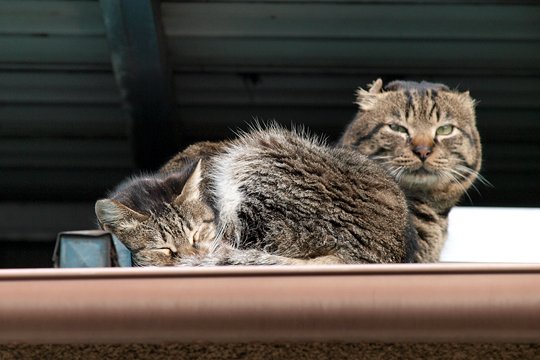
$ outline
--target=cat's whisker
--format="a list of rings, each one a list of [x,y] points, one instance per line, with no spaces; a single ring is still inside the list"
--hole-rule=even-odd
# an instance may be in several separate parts
[[[449,171],[458,176],[463,180],[467,180],[469,178],[469,174],[465,174],[455,169],[449,169]],[[478,194],[481,194],[480,190],[478,189],[474,183],[470,183],[470,185],[469,186],[475,190]],[[462,189],[466,189],[464,185],[461,184],[461,181],[460,184]],[[464,191],[467,192],[467,190]]]
[[[382,166],[383,169],[391,176],[395,178],[395,173],[397,170],[397,168],[392,164],[394,163],[388,160],[389,161],[378,161],[377,163]],[[374,160],[374,158],[369,158],[372,160]]]
[[[468,174],[480,175],[479,174],[476,170],[474,170],[472,169],[467,166],[461,165],[460,166],[459,164],[455,166],[455,170]]]
[[[397,174],[400,172],[400,168],[398,167],[391,166],[391,167],[389,172],[392,177],[397,178]]]
[[[395,180],[398,184],[400,184],[403,178],[408,172],[408,171],[407,167],[403,166],[399,166],[395,167],[395,172],[394,176]],[[413,176],[414,182],[417,182],[415,178]]]
[[[473,201],[471,197],[468,192],[468,189],[463,185],[462,181],[452,173],[456,171],[453,169],[449,169],[449,171],[447,170],[441,171],[440,174],[442,174],[453,183],[459,187],[466,196],[471,204],[473,204]],[[463,174],[458,174],[463,177]]]
[[[477,180],[483,185],[489,187],[494,187],[489,181],[478,172],[466,166],[461,165],[457,165],[455,171],[458,172],[462,172],[468,174],[466,175],[461,175],[465,178],[469,175],[475,175]],[[470,185],[478,194],[482,194],[478,188],[474,182],[473,181]]]
[[[402,177],[406,170],[405,167],[402,166],[388,165],[388,172],[391,177],[394,178],[397,183],[399,183]]]
[[[406,168],[404,167],[400,167],[396,177],[396,181],[399,183],[401,179],[405,173],[406,172]]]
[[[382,157],[380,158],[369,158],[372,160],[384,160],[382,161],[377,161],[377,163],[383,166],[393,167],[393,163],[391,158]]]
[[[495,186],[488,180],[482,175],[479,173],[477,173],[477,180],[484,185],[489,187],[494,188]]]
[[[468,174],[465,174],[455,169],[450,168],[450,169],[446,170],[449,171],[453,174],[457,176],[463,180],[465,180],[469,177]]]
[[[372,160],[378,161],[379,160],[387,160],[384,162],[388,162],[393,159],[392,156],[388,155],[381,155],[377,156],[370,156],[368,157]]]
[[[221,226],[218,226],[216,235],[210,246],[210,253],[214,253],[220,246],[222,244],[222,240],[225,232],[225,228],[223,225],[219,225]]]
[[[218,250],[222,243],[222,240],[223,234],[224,233],[216,235],[216,236],[212,242],[210,248],[210,253],[214,253]]]
[[[474,171],[465,171],[467,170],[471,170],[467,168],[457,168],[455,169],[448,169],[450,172],[458,176],[464,181],[469,179],[470,177],[470,175],[474,175],[478,174]],[[478,193],[479,191],[473,183],[472,182],[469,186],[473,187]]]
[[[494,187],[494,185],[490,182],[481,174],[477,171],[466,166],[462,165],[457,165],[456,168],[457,170],[465,172],[469,174],[473,174],[475,175],[477,180],[482,184],[489,187]]]

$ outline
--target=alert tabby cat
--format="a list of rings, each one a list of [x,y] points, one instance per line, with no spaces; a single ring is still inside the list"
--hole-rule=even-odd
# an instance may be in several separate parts
[[[416,247],[416,234],[411,224],[405,197],[397,184],[383,169],[356,151],[329,147],[313,137],[276,127],[256,129],[234,140],[220,143],[201,143],[193,145],[172,160],[157,174],[133,178],[122,184],[105,199],[96,202],[96,215],[101,226],[117,235],[132,252],[134,262],[138,265],[208,265],[370,263],[412,262]]]
[[[359,89],[357,93],[357,102],[359,110],[355,118],[345,131],[339,142],[339,146],[358,151],[383,166],[394,177],[409,199],[413,222],[419,237],[419,250],[416,257],[416,262],[434,262],[438,260],[447,235],[448,215],[451,209],[460,199],[477,177],[485,182],[478,172],[481,166],[481,149],[480,138],[476,127],[475,102],[467,92],[452,91],[443,84],[424,82],[394,81],[383,87],[383,82],[379,78],[370,86],[369,91]]]

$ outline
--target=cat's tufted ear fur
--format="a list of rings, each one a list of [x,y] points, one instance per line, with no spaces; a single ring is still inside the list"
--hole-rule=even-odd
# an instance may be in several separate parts
[[[465,91],[465,92],[460,93],[461,98],[463,102],[468,104],[469,105],[473,108],[477,106],[478,101],[471,97],[469,91]]]
[[[184,186],[180,195],[174,200],[174,204],[180,205],[187,201],[199,201],[201,197],[200,184],[202,179],[202,175],[201,164],[202,160],[199,160],[193,171],[186,182]]]
[[[476,109],[477,101],[471,97],[469,91],[465,91],[463,92],[450,92],[448,96],[454,97],[457,101],[459,105],[458,108],[460,108],[463,115],[467,117],[472,125],[475,126],[476,122],[475,107]]]
[[[470,96],[470,92],[468,91],[463,91],[465,92],[460,92],[459,95],[462,101],[465,103],[472,105],[473,107],[476,106],[477,102],[477,101]]]
[[[382,93],[383,83],[382,79],[379,78],[369,85],[368,86],[369,90],[365,90],[361,88],[358,89],[356,93],[357,99],[356,97],[356,102],[359,106],[362,111],[367,111],[373,108],[378,99],[378,96]]]
[[[474,124],[475,121],[475,117],[474,113],[477,102],[475,99],[471,97],[469,91],[460,92],[456,91],[446,92],[446,96],[451,99],[452,99],[458,103],[460,108],[464,111],[470,111],[470,115]]]
[[[119,202],[111,199],[103,199],[97,201],[95,205],[95,212],[99,222],[104,229],[113,231],[123,230],[126,224],[134,222],[132,221],[142,222],[148,219],[149,215],[145,215],[133,210]]]

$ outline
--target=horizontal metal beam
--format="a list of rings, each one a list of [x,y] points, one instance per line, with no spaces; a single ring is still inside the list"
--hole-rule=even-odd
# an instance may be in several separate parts
[[[166,268],[12,270],[0,271],[0,342],[32,344],[47,343],[81,344],[104,343],[233,342],[407,342],[514,343],[537,343],[540,335],[540,265],[454,264],[410,265],[363,265],[353,266]]]

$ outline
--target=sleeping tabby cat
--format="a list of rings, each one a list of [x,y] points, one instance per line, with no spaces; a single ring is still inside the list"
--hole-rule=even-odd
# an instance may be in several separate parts
[[[266,130],[259,129],[228,142],[195,144],[173,159],[159,174],[134,178],[122,184],[105,199],[96,202],[96,215],[101,226],[113,233],[129,247],[136,265],[209,265],[363,263],[381,263],[412,262],[416,247],[416,234],[411,224],[405,197],[396,182],[373,162],[357,152],[342,148],[332,148],[311,137],[274,127]]]
[[[369,91],[359,89],[357,96],[358,112],[356,117],[345,131],[339,143],[343,147],[356,150],[382,165],[397,181],[409,199],[413,221],[419,237],[419,251],[416,257],[416,262],[434,262],[438,260],[447,234],[449,212],[476,179],[481,166],[481,148],[480,139],[475,122],[475,101],[470,97],[468,92],[451,91],[447,86],[437,83],[397,81],[391,82],[383,89],[383,82],[379,79],[370,86]]]

